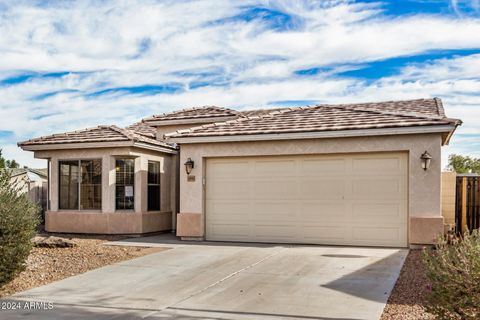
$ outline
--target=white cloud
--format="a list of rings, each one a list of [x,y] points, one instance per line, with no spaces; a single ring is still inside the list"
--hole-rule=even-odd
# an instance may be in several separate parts
[[[0,131],[14,131],[16,140],[108,123],[125,125],[147,115],[189,106],[213,104],[240,108],[265,106],[273,101],[306,100],[333,103],[414,98],[432,96],[443,97],[449,116],[464,118],[465,123],[458,133],[480,133],[479,119],[480,57],[475,55],[408,65],[399,74],[375,81],[337,78],[334,73],[350,68],[355,64],[441,49],[480,48],[480,20],[473,17],[463,18],[419,14],[402,17],[381,16],[382,6],[378,3],[365,4],[348,1],[202,1],[111,1],[47,2],[48,7],[25,2],[0,4],[0,80],[27,72],[77,72],[61,77],[33,77],[26,81],[10,86],[0,85]],[[87,94],[111,88],[164,84],[179,83],[185,90],[171,94],[151,95],[116,93],[93,96]],[[232,19],[245,11],[246,5],[256,5],[287,14],[271,19]],[[34,164],[30,153],[21,152],[11,139],[3,142],[4,154],[25,164]],[[316,76],[302,77],[293,75],[296,70],[326,66],[326,71]],[[292,29],[280,30],[270,27],[280,19],[286,19],[291,16]],[[188,89],[191,81],[217,83],[222,85]],[[33,99],[47,93],[46,99]],[[181,72],[194,72],[185,77]]]

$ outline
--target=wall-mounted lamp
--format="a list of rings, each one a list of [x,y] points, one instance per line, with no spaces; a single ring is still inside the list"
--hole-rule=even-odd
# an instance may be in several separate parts
[[[189,157],[185,163],[184,163],[187,175],[189,175],[194,167],[194,161],[190,158]]]
[[[420,158],[422,162],[422,168],[426,171],[430,166],[431,161],[432,157],[426,150],[421,156]]]

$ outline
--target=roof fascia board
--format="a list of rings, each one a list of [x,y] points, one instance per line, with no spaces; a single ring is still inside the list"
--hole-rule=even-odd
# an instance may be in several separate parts
[[[442,142],[442,146],[447,145],[449,145],[450,140],[457,128],[457,127],[461,125],[462,123],[463,122],[459,121],[454,125],[453,129],[448,132],[445,138]]]
[[[450,132],[455,129],[455,125],[435,125],[433,126],[405,127],[393,128],[369,129],[347,130],[315,132],[313,132],[266,134],[244,135],[207,136],[199,137],[173,137],[169,139],[172,142],[181,144],[184,143],[199,143],[222,142],[258,141],[273,140],[289,140],[304,139],[327,138],[337,138],[363,136],[376,136],[389,135],[412,134],[435,133]]]
[[[157,146],[146,143],[139,142],[135,142],[133,145],[133,147],[134,147],[151,150],[155,151],[159,151],[165,153],[173,154],[177,154],[179,152],[176,150],[160,146]]]
[[[175,125],[190,124],[207,123],[218,122],[222,122],[232,120],[239,118],[238,116],[219,116],[219,117],[197,118],[186,119],[164,120],[145,120],[145,124],[146,123],[151,126],[155,126],[157,127]]]
[[[146,143],[140,142],[125,141],[123,142],[102,142],[80,143],[66,143],[62,144],[60,143],[54,144],[26,145],[20,147],[24,150],[29,151],[66,150],[71,149],[102,148],[123,147],[135,147],[167,153],[176,154],[177,152],[176,150],[161,146],[158,146]]]

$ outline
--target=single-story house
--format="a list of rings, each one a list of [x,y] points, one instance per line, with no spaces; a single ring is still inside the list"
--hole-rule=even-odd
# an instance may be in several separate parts
[[[299,107],[241,111],[211,106],[188,109],[152,116],[125,128],[110,125],[41,137],[18,143],[25,150],[34,151],[35,157],[48,160],[49,182],[49,203],[46,215],[46,230],[54,232],[133,234],[172,230],[183,239],[254,242],[304,243],[318,244],[406,247],[411,244],[431,244],[444,227],[441,205],[441,147],[447,143],[461,121],[446,117],[440,98],[402,101]]]

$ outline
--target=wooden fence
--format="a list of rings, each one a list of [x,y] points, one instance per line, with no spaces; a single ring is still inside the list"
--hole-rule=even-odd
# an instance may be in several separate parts
[[[456,231],[463,233],[466,229],[471,230],[480,228],[480,176],[475,175],[458,175],[456,179],[456,196],[455,217]]]

